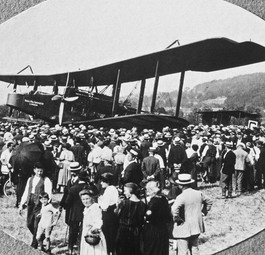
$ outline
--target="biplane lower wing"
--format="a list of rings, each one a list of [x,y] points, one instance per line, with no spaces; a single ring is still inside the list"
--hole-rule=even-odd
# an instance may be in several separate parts
[[[80,124],[83,123],[91,125],[95,127],[124,128],[125,128],[129,129],[133,127],[137,127],[141,129],[148,128],[156,130],[160,130],[164,127],[169,126],[167,127],[175,128],[186,127],[189,123],[187,120],[180,118],[168,115],[148,114],[130,114],[132,115],[127,115],[101,119],[89,120],[84,122],[84,121],[80,122]]]

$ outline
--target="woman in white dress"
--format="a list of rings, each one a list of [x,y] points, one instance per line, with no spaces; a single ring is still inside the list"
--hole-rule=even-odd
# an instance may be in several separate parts
[[[81,199],[85,207],[84,212],[83,224],[80,247],[80,255],[107,255],[107,248],[105,238],[103,233],[101,229],[103,223],[102,218],[102,213],[101,209],[97,203],[95,202],[95,198],[97,194],[94,189],[90,188],[82,190],[79,194]],[[94,231],[99,232],[100,240],[98,244],[94,245],[88,244],[85,239],[86,236],[89,235],[94,232]]]
[[[98,198],[98,203],[100,206],[102,210],[102,215],[103,223],[102,230],[106,239],[107,244],[107,248],[108,254],[115,254],[115,244],[118,228],[118,218],[115,212],[116,206],[117,205],[119,200],[119,196],[118,191],[116,187],[112,185],[113,181],[113,174],[109,173],[105,173],[100,176],[101,181],[101,185],[104,190],[103,194]]]
[[[60,189],[67,185],[68,180],[71,178],[69,171],[69,169],[68,171],[71,162],[75,161],[75,159],[74,155],[72,151],[70,151],[71,145],[67,143],[62,145],[62,151],[59,157],[60,164],[62,165],[62,166],[59,171],[58,177],[57,188],[61,191]]]

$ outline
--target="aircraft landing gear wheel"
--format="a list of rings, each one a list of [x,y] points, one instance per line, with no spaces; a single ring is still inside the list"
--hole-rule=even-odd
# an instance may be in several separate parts
[[[3,190],[5,196],[8,197],[14,197],[16,194],[15,186],[13,184],[10,180],[7,180],[4,185]]]

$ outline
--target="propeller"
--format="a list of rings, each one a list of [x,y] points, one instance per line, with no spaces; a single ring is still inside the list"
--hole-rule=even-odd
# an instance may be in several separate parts
[[[69,93],[67,93],[67,88],[69,81],[69,73],[67,74],[66,87],[64,95],[55,95],[50,99],[53,101],[61,101],[59,108],[59,112],[58,117],[59,121],[59,125],[61,125],[63,121],[64,107],[64,103],[67,102],[72,102],[76,101],[79,97],[80,96],[68,96]]]
[[[56,101],[60,100],[62,101],[71,102],[75,101],[79,98],[78,96],[70,97],[64,97],[61,95],[56,95],[51,98],[52,101]]]
[[[75,97],[65,97],[63,100],[67,102],[71,102],[75,101],[80,97],[77,96],[73,96]]]
[[[59,95],[54,95],[51,99],[52,101],[56,101],[64,99],[63,98],[63,96]]]

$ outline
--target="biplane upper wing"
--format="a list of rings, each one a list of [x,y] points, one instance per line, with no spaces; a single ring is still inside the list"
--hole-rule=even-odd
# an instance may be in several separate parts
[[[65,86],[66,82],[68,78],[74,80],[76,85],[81,86],[88,86],[92,81],[94,86],[112,84],[116,82],[118,70],[120,70],[120,82],[130,82],[155,77],[157,63],[159,62],[158,75],[161,76],[184,71],[198,71],[207,72],[214,71],[261,62],[265,60],[265,47],[249,41],[239,43],[225,38],[213,38],[173,48],[126,60],[98,67],[91,69],[66,73],[47,75],[0,75],[0,80],[11,83],[15,83],[19,85],[31,85],[35,84],[51,86],[56,83],[59,86]]]

